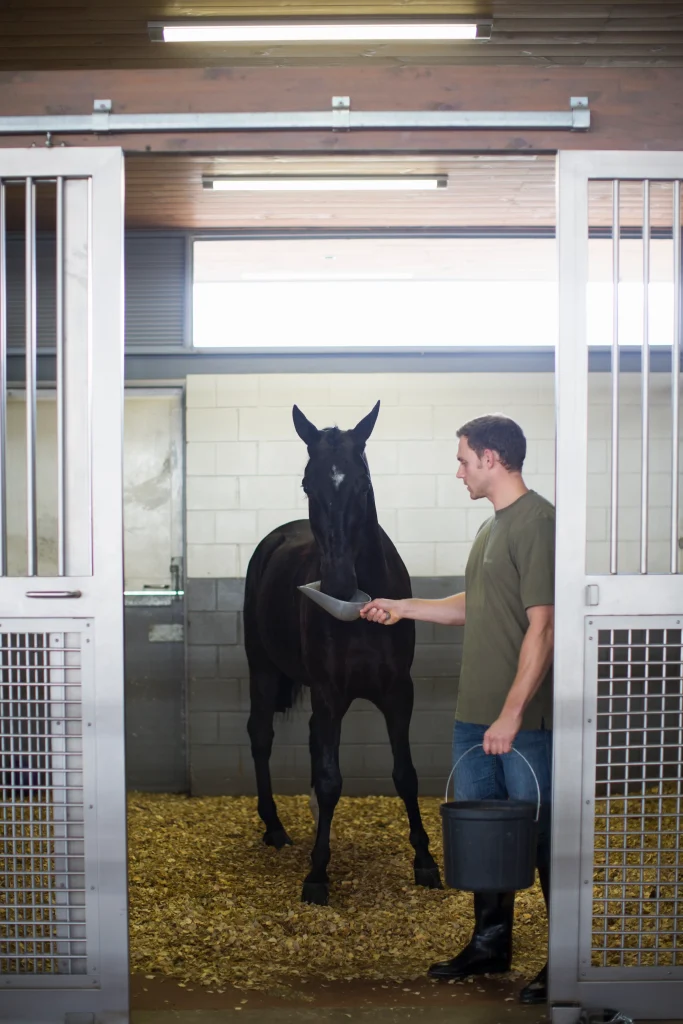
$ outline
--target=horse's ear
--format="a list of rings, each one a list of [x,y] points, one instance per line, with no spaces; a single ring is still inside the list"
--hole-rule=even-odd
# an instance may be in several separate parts
[[[320,440],[321,433],[305,416],[295,404],[292,410],[293,420],[296,432],[309,448]]]
[[[351,433],[356,441],[364,445],[369,438],[374,428],[378,415],[380,407],[380,401],[378,401],[370,413],[366,416],[352,429]]]

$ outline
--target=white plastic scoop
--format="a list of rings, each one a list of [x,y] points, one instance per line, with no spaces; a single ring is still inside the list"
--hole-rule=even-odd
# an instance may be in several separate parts
[[[341,621],[352,621],[359,618],[361,609],[372,599],[364,592],[357,589],[351,601],[345,601],[335,598],[320,591],[321,580],[305,585],[300,585],[298,589],[335,618]]]

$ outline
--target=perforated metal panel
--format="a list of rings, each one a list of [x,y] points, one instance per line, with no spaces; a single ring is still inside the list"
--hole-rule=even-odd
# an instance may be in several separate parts
[[[580,957],[584,977],[614,977],[683,978],[683,720],[683,658],[681,618],[655,619],[633,618],[623,620],[596,618],[587,623],[587,725],[584,787],[586,818],[583,831],[586,840],[592,835],[591,848],[585,854]]]
[[[83,682],[89,666],[89,638],[82,636],[91,626],[79,623],[77,632],[0,632],[0,819],[3,828],[0,849],[0,975],[84,975],[96,958],[96,933],[86,911],[86,800],[84,786],[84,715]]]

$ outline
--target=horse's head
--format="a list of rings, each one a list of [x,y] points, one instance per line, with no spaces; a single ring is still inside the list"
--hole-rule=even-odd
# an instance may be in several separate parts
[[[310,457],[305,470],[302,484],[309,501],[309,521],[321,556],[321,591],[342,600],[350,600],[357,589],[356,562],[369,521],[368,512],[376,516],[369,469],[364,453],[365,445],[375,425],[380,405],[379,400],[372,411],[350,430],[341,430],[335,427],[318,430],[295,405],[292,410],[295,429],[307,446]]]

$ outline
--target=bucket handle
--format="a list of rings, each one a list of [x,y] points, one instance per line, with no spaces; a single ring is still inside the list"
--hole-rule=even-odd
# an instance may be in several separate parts
[[[541,795],[539,782],[536,773],[528,760],[518,749],[513,746],[510,751],[519,755],[527,765],[533,776],[536,785],[537,793],[537,805],[535,822],[537,823],[540,817]],[[449,775],[446,786],[445,798],[445,802],[448,802],[448,790],[452,779],[456,769],[465,756],[475,749],[483,746],[483,742],[472,746],[461,755],[453,766]]]

